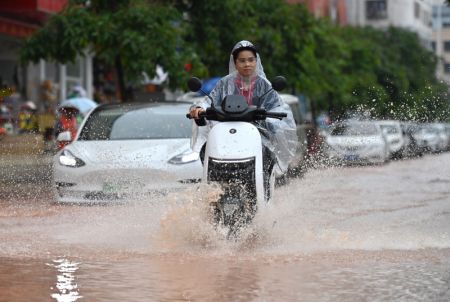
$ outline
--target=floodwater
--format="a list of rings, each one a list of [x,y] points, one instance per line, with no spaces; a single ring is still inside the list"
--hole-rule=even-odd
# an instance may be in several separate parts
[[[252,226],[244,231],[237,240],[226,240],[223,230],[215,230],[208,224],[204,206],[210,195],[204,187],[194,187],[186,192],[118,205],[66,206],[55,205],[47,183],[2,184],[0,195],[0,301],[450,301],[450,152],[416,159],[393,162],[380,166],[323,168],[311,170],[303,177],[277,189],[271,206],[259,212]]]

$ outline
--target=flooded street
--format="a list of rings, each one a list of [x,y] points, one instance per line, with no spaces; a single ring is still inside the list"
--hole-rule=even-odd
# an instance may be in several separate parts
[[[321,168],[309,170],[305,176],[277,189],[273,204],[258,213],[253,225],[244,231],[238,240],[226,240],[223,231],[213,229],[208,223],[204,213],[205,198],[200,198],[203,189],[194,187],[189,191],[116,205],[101,205],[87,206],[54,204],[49,182],[42,175],[32,183],[26,177],[15,183],[3,165],[0,198],[0,301],[450,301],[450,152],[411,160],[398,161],[378,166]]]

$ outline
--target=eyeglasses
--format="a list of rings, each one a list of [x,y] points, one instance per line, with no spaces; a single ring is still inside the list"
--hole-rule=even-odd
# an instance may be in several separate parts
[[[237,61],[239,64],[245,64],[247,62],[251,64],[252,64],[256,62],[256,57],[251,57],[247,58],[238,58]]]

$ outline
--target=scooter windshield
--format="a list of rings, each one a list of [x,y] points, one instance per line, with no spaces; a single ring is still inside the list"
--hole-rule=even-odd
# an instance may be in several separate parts
[[[269,137],[262,136],[263,145],[275,154],[280,172],[284,173],[295,154],[298,143],[295,121],[289,106],[285,104],[277,92],[273,90],[268,92],[271,88],[271,83],[264,78],[256,77],[253,96],[252,100],[254,105],[265,109],[269,112],[286,113],[287,117],[280,119],[268,118],[264,121],[257,121],[258,127],[268,129]],[[240,95],[240,89],[236,80],[237,74],[232,74],[221,79],[211,93],[210,98],[206,97],[194,105],[205,109],[211,107],[211,98],[214,102],[214,106],[220,108],[225,97],[229,95]],[[209,131],[217,122],[208,120],[206,126],[199,127],[193,122],[193,134],[191,144],[193,151],[200,152],[201,148],[206,142]]]

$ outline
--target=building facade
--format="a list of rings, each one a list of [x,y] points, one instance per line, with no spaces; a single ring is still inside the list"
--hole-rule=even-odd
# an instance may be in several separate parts
[[[450,7],[444,4],[442,0],[434,3],[432,15],[433,33],[432,49],[434,50],[439,60],[436,73],[438,78],[439,79],[444,81],[448,84],[450,84]]]
[[[2,86],[15,87],[21,93],[23,100],[34,101],[39,111],[53,109],[43,105],[42,90],[46,84],[52,84],[55,89],[57,103],[66,98],[68,91],[72,86],[81,85],[86,89],[88,96],[92,98],[92,57],[88,55],[79,58],[72,64],[64,65],[53,62],[47,62],[42,60],[37,64],[29,64],[25,66],[20,63],[20,52],[25,40],[29,37],[45,23],[51,15],[60,11],[67,5],[68,0],[18,0],[14,1],[2,1],[0,7],[0,81]]]
[[[433,0],[347,0],[347,9],[348,23],[352,25],[363,26],[370,26],[381,29],[391,26],[405,28],[417,33],[423,44],[426,48],[431,48],[432,32],[432,10]]]
[[[312,14],[317,17],[327,17],[331,19],[334,23],[342,25],[347,25],[347,15],[346,0],[287,0],[288,3],[293,4],[301,3],[306,5]]]

